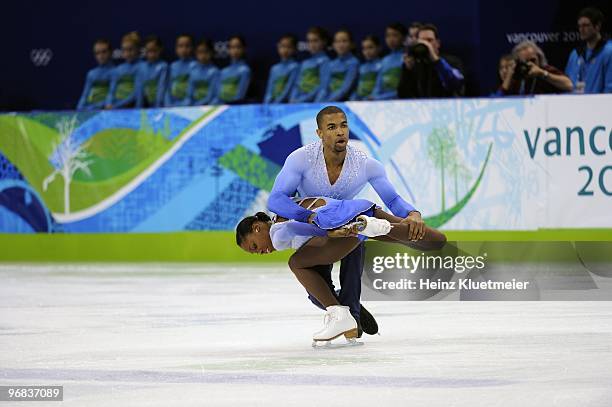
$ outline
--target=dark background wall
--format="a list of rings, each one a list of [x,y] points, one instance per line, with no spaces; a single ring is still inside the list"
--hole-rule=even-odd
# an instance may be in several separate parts
[[[466,65],[469,95],[487,95],[496,86],[496,66],[499,55],[508,52],[514,44],[509,41],[513,33],[553,33],[542,44],[551,64],[564,69],[568,53],[575,46],[576,12],[585,5],[596,4],[610,17],[612,13],[609,2],[601,1],[588,2],[582,1],[563,2],[551,0],[490,2],[475,0],[402,1],[359,2],[346,0],[295,2],[285,0],[253,1],[226,1],[206,2],[175,0],[138,2],[108,0],[94,3],[57,1],[53,2],[33,2],[15,1],[3,5],[3,23],[0,27],[2,54],[0,81],[0,110],[73,109],[80,94],[86,71],[95,65],[91,50],[92,42],[99,37],[109,38],[117,49],[122,34],[136,29],[142,36],[154,33],[160,35],[165,45],[164,59],[174,59],[174,37],[181,32],[189,32],[198,37],[208,37],[216,41],[225,40],[230,34],[239,33],[246,37],[248,46],[248,60],[254,71],[253,96],[261,93],[269,68],[277,59],[275,44],[279,35],[286,32],[296,33],[302,41],[308,26],[320,25],[332,32],[341,27],[350,27],[358,41],[367,34],[374,33],[384,40],[384,27],[388,22],[399,21],[407,24],[413,21],[432,22],[439,26],[444,51],[459,56]],[[37,59],[38,67],[31,58],[42,53],[53,56],[46,65]]]

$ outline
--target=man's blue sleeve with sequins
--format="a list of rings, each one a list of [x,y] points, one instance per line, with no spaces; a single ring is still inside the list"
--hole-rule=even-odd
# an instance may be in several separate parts
[[[280,216],[290,219],[294,219],[301,222],[307,223],[310,215],[315,212],[306,209],[294,202],[291,198],[295,193],[302,179],[307,163],[307,157],[304,149],[298,149],[290,154],[287,158],[281,170],[277,176],[275,182],[268,200],[268,209]]]
[[[383,166],[380,162],[369,157],[366,166],[366,175],[369,183],[370,183],[384,203],[394,215],[403,218],[407,217],[410,212],[416,210],[412,205],[407,202],[398,194],[393,186],[388,179]]]

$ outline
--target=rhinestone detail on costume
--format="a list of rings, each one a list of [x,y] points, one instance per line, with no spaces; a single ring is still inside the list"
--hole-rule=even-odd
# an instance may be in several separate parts
[[[320,195],[336,199],[346,199],[348,198],[344,195],[358,175],[365,167],[368,157],[364,152],[347,144],[347,152],[340,175],[333,185],[330,184],[324,157],[322,141],[318,140],[305,146],[309,165],[314,173],[314,182],[318,190]]]

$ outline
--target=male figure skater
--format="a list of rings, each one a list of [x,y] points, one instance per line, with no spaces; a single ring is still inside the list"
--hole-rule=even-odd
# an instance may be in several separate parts
[[[327,106],[316,115],[318,141],[302,147],[293,152],[289,155],[276,179],[268,201],[268,209],[282,217],[312,223],[316,213],[297,204],[291,198],[297,190],[300,196],[309,197],[321,196],[339,199],[353,199],[362,189],[369,182],[385,204],[395,216],[401,217],[409,226],[409,238],[416,241],[422,239],[425,233],[425,225],[419,212],[410,204],[400,197],[387,178],[383,165],[360,150],[348,145],[349,129],[346,115],[343,110],[335,106]],[[362,331],[373,335],[379,331],[375,318],[360,305],[361,281],[364,259],[364,245],[362,244],[341,260],[340,279],[341,289],[336,294],[341,305],[348,306],[352,315],[358,323],[358,337]],[[331,276],[332,264],[314,267],[335,294]],[[325,308],[309,293],[310,300],[321,309]]]

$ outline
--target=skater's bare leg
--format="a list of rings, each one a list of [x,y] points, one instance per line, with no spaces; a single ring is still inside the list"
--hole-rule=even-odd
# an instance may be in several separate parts
[[[315,266],[325,264],[331,264],[342,259],[351,252],[359,245],[359,240],[353,236],[349,238],[338,238],[330,239],[322,246],[317,244],[313,245],[306,244],[296,251],[289,260],[289,266],[296,277],[309,294],[313,296],[326,308],[333,305],[339,305],[339,302],[319,273],[311,268]]]
[[[348,255],[360,244],[360,240],[356,237],[344,237],[340,238],[322,238],[327,240],[322,245],[316,244],[310,244],[316,240],[312,239],[293,254],[290,259],[290,262],[299,267],[310,267],[323,264],[332,264],[342,259]]]
[[[321,275],[311,268],[293,266],[290,259],[289,266],[300,283],[306,290],[311,295],[316,298],[318,302],[326,308],[333,305],[339,305],[338,301]]]
[[[393,227],[387,236],[379,236],[384,239],[375,238],[376,240],[387,241],[384,237],[389,237],[407,246],[421,250],[437,250],[442,248],[446,242],[446,236],[437,230],[429,227],[425,225],[422,239],[414,241],[409,238],[409,225],[402,222],[403,219],[388,213],[380,209],[375,209],[374,214],[376,218],[388,220],[393,226]]]

